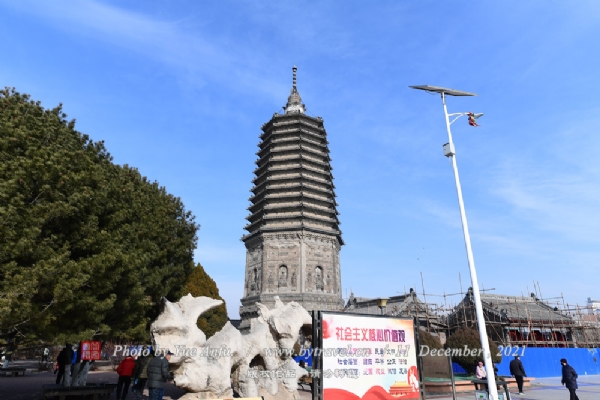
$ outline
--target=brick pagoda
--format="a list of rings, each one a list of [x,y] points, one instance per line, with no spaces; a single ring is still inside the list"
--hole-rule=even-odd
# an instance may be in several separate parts
[[[263,124],[259,145],[250,200],[248,223],[245,228],[249,233],[241,238],[247,248],[246,259],[244,296],[241,300],[240,315],[242,319],[240,330],[249,329],[249,319],[257,316],[257,302],[273,307],[276,295],[284,302],[296,301],[308,310],[342,310],[344,305],[341,295],[341,280],[339,252],[343,243],[340,230],[327,137],[322,118],[305,115],[305,107],[296,86],[296,66],[293,70],[293,85],[283,114],[275,113],[269,122]]]

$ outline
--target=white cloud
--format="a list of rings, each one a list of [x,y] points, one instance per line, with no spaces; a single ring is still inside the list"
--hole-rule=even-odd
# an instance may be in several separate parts
[[[286,92],[287,88],[282,84],[274,83],[272,79],[268,79],[264,70],[264,62],[254,49],[248,48],[239,43],[223,42],[209,32],[199,30],[195,31],[181,27],[178,21],[165,21],[95,1],[75,2],[57,0],[53,2],[10,2],[6,4],[23,12],[34,14],[45,22],[77,35],[92,37],[96,40],[106,42],[155,60],[176,69],[178,77],[184,77],[186,83],[202,88],[209,81],[228,86],[231,91],[248,91],[281,100],[281,94]]]
[[[580,135],[577,139],[577,146],[573,145],[572,130],[549,139],[547,152],[543,151],[536,157],[529,158],[525,155],[514,156],[498,167],[495,178],[491,183],[490,191],[511,207],[512,216],[542,232],[552,232],[567,240],[582,242],[600,243],[600,238],[597,234],[600,230],[600,175],[598,166],[591,154],[591,149],[600,149],[600,141],[590,135]],[[587,131],[597,130],[600,124],[593,124]]]

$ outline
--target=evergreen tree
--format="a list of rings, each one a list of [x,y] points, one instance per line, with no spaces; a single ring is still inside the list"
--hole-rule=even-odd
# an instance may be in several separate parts
[[[420,346],[428,346],[429,349],[442,349],[443,347],[438,337],[434,336],[430,333],[428,331],[420,330],[419,330],[419,334]]]
[[[464,349],[466,345],[469,350],[481,350],[481,341],[477,330],[469,328],[460,328],[447,339],[445,346],[452,349]],[[468,354],[463,351],[460,355],[452,356],[452,361],[455,362],[469,372],[473,372],[478,362],[483,360],[483,354],[474,355]],[[500,363],[502,359],[497,345],[488,338],[492,361],[496,363]]]
[[[159,302],[162,297],[179,300],[185,280],[193,268],[192,252],[196,246],[198,225],[179,199],[169,194],[155,182],[150,182],[133,167],[115,165],[102,142],[96,142],[75,130],[75,120],[68,121],[60,106],[49,110],[12,89],[0,90],[0,335],[8,338],[27,337],[56,341],[117,337],[131,339],[146,339],[148,323],[157,315]]]
[[[194,270],[189,276],[185,286],[185,293],[190,293],[195,297],[204,296],[216,299],[223,300],[219,294],[219,291],[215,282],[205,271],[201,264],[197,264]],[[215,308],[204,313],[198,320],[198,327],[206,334],[207,338],[212,336],[217,332],[221,330],[228,320],[227,312],[225,302],[223,304]]]

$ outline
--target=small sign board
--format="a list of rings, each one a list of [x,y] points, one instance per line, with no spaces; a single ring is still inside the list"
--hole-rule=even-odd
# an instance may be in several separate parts
[[[482,390],[479,390],[475,391],[475,399],[478,400],[488,400],[488,395],[487,391]]]
[[[482,399],[484,400],[488,400],[488,395],[487,391],[481,391],[479,390],[475,392],[476,397],[474,397],[478,400]],[[505,400],[505,394],[503,393],[498,392],[498,400]]]
[[[81,360],[101,360],[101,341],[81,341]]]
[[[444,355],[439,356],[435,355],[428,354],[422,356],[423,376],[427,378],[436,378],[451,379],[451,367],[449,363],[449,357]]]

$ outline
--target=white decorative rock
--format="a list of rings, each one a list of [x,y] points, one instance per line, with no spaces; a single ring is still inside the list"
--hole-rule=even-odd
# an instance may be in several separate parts
[[[249,334],[243,335],[228,322],[223,328],[207,341],[205,335],[197,326],[198,317],[203,313],[222,304],[222,300],[216,300],[205,297],[194,297],[190,293],[175,304],[163,299],[164,309],[150,328],[155,347],[175,353],[170,360],[176,386],[190,392],[181,398],[187,400],[225,398],[233,397],[232,385],[241,397],[254,397],[263,396],[267,399],[298,400],[299,396],[297,390],[297,380],[308,372],[296,364],[292,358],[293,345],[298,339],[298,334],[301,328],[312,323],[311,315],[297,303],[291,302],[285,305],[276,297],[275,308],[271,310],[259,303],[259,317],[251,321],[251,328]]]

